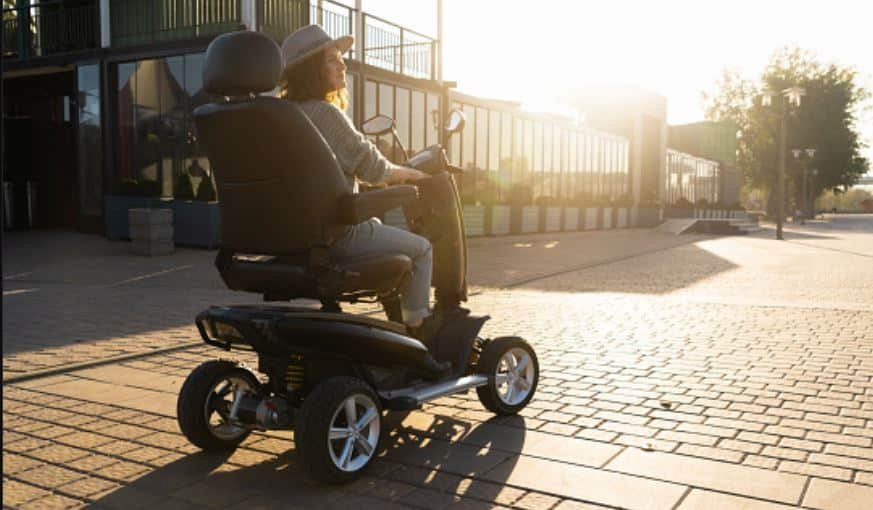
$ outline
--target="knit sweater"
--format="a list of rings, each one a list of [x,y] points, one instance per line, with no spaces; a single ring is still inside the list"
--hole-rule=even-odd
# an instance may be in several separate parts
[[[357,130],[345,113],[331,103],[319,100],[310,100],[296,103],[317,128],[335,155],[346,178],[347,192],[358,193],[358,180],[370,184],[377,184],[385,181],[392,171],[393,166],[364,135]]]

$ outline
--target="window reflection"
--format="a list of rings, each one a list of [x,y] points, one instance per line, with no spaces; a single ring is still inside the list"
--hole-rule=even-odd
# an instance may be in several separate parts
[[[78,114],[79,206],[80,213],[84,215],[101,215],[103,190],[102,181],[102,134],[100,88],[100,66],[95,64],[80,66],[77,71],[78,97]]]
[[[117,136],[114,192],[131,192],[131,180],[139,181],[138,192],[142,194],[175,197],[174,187],[180,175],[190,172],[195,189],[203,178],[211,178],[208,160],[198,146],[194,134],[193,109],[209,101],[209,97],[202,89],[203,53],[193,54],[118,64],[116,68],[117,80]]]

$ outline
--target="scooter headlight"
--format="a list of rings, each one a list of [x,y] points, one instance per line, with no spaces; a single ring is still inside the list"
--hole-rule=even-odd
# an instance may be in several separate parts
[[[214,338],[226,341],[236,341],[241,340],[244,338],[241,332],[237,328],[230,324],[214,320],[210,322],[210,333]]]

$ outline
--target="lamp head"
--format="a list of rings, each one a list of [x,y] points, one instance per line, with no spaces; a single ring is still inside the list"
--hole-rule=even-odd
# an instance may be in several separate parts
[[[816,152],[816,149],[814,148],[809,148],[805,150],[807,155],[811,160],[813,158]]]
[[[798,87],[791,87],[784,90],[783,93],[788,99],[790,104],[794,105],[799,107],[801,103],[801,98],[807,94],[804,88]]]
[[[792,151],[791,151],[795,159],[799,159],[801,155],[802,151],[799,149],[792,149]]]

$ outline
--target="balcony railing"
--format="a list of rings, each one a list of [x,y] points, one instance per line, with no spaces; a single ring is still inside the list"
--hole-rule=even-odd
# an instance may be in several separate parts
[[[259,30],[269,35],[280,42],[289,34],[300,27],[313,23],[320,24],[331,37],[336,38],[341,36],[354,34],[354,17],[355,9],[329,0],[322,0],[321,5],[305,0],[258,0],[257,5],[258,10]]]
[[[310,23],[316,23],[322,26],[328,34],[335,38],[345,35],[354,35],[358,44],[364,44],[364,62],[370,65],[419,78],[434,78],[435,63],[435,43],[434,39],[377,17],[364,13],[363,18],[365,37],[363,41],[355,32],[355,9],[329,0],[318,2],[311,0],[258,0],[257,5],[258,10],[259,30],[279,41],[295,30]],[[353,51],[351,57],[356,58]]]
[[[240,0],[111,0],[110,9],[112,45],[117,46],[127,46],[141,44],[148,44],[163,41],[195,38],[237,30],[242,22]]]
[[[419,78],[434,79],[435,61],[435,40],[419,33],[371,15],[364,14],[364,28],[365,32],[364,51],[364,57],[365,63],[399,73]]]
[[[66,7],[63,2],[42,2],[23,7],[3,9],[4,58],[28,58],[95,48],[99,46],[99,12],[96,5]]]

